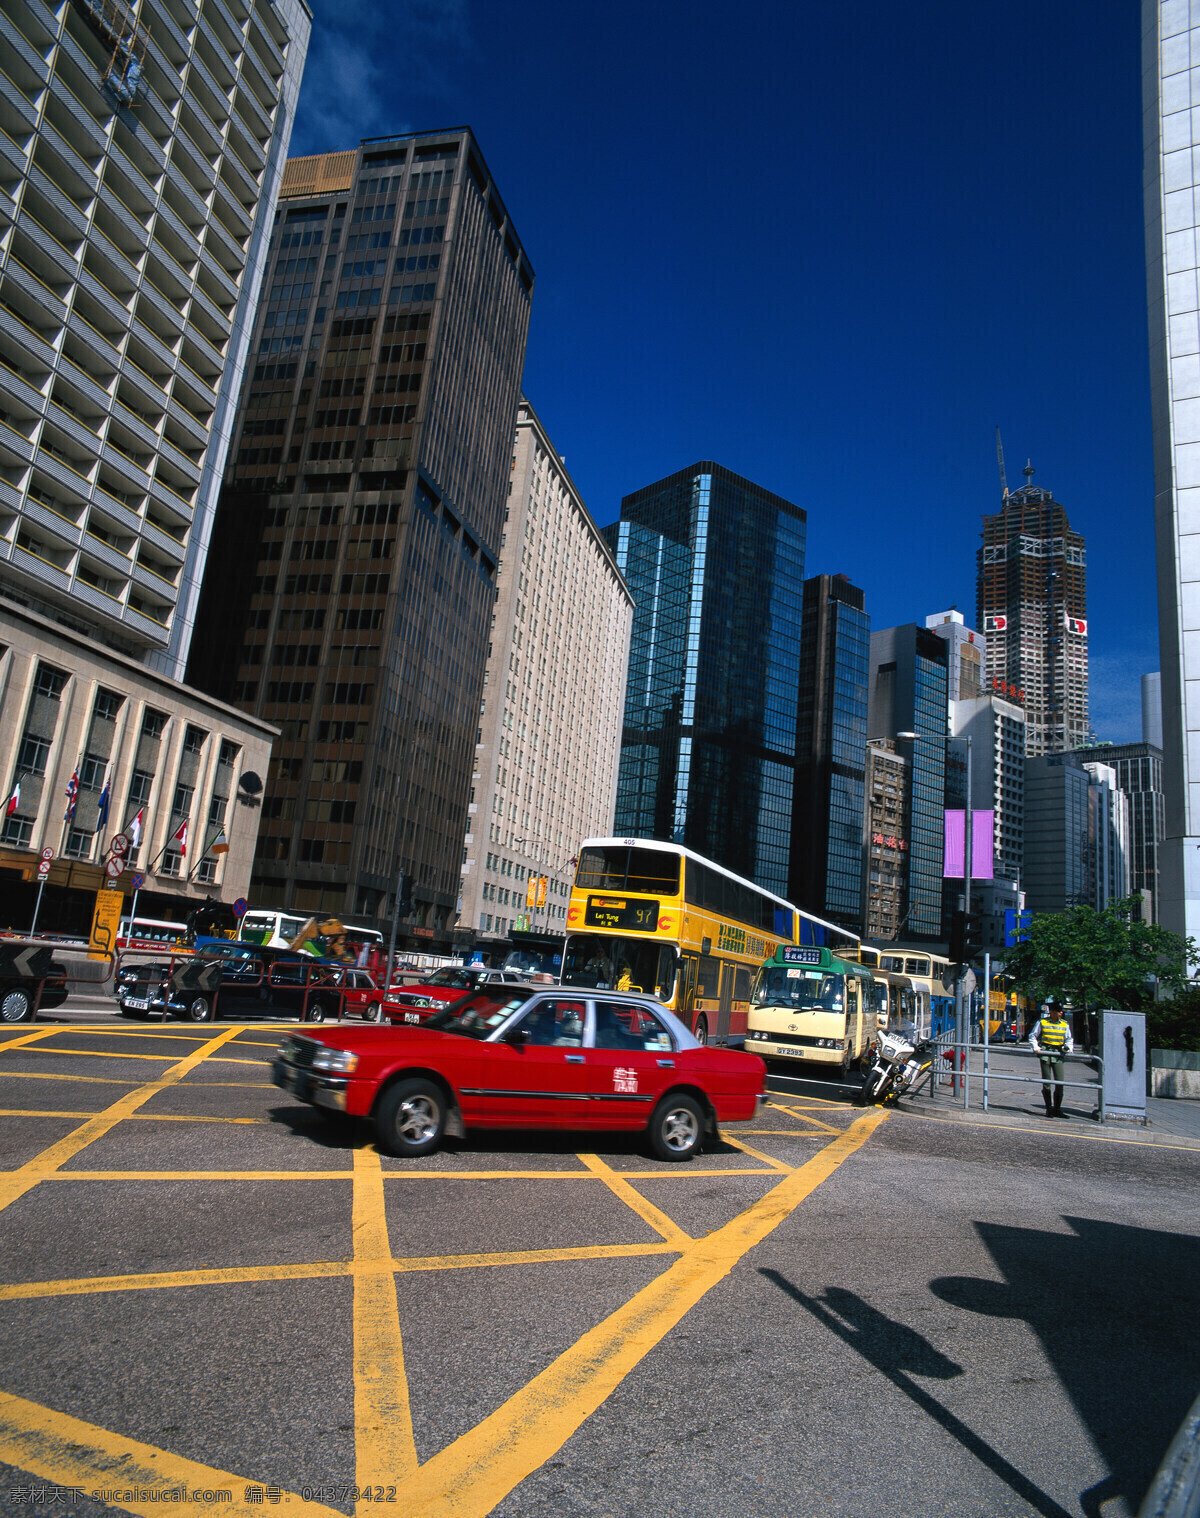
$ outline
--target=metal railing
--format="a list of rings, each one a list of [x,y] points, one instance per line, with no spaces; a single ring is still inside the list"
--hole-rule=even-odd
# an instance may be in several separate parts
[[[1045,1085],[1042,1075],[1024,1076],[996,1068],[995,1058],[1027,1060],[1042,1058],[1035,1050],[991,1041],[979,1042],[960,1037],[958,1030],[953,1028],[935,1039],[937,1051],[928,1076],[914,1088],[913,1095],[928,1082],[930,1098],[936,1098],[938,1085],[950,1085],[952,1101],[961,1102],[964,1112],[970,1108],[972,1078],[979,1082],[982,1111],[989,1111],[990,1083]],[[1105,1098],[1103,1061],[1099,1056],[1081,1052],[1064,1055],[1066,1061],[1085,1064],[1097,1073],[1095,1079],[1084,1081],[1056,1080],[1051,1083],[1070,1089],[1084,1089],[1094,1093],[1097,1101],[1095,1114],[1100,1122],[1105,1121]]]

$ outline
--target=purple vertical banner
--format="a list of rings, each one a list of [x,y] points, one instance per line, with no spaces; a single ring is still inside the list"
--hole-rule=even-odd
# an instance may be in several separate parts
[[[994,878],[994,810],[974,810],[972,817],[972,880],[990,880]],[[944,877],[962,879],[965,874],[965,812],[961,809],[946,809],[944,816]]]
[[[992,880],[994,876],[994,810],[975,810],[972,815],[972,880]]]
[[[965,865],[964,849],[965,827],[965,812],[960,809],[947,809],[944,814],[944,878],[963,878]]]

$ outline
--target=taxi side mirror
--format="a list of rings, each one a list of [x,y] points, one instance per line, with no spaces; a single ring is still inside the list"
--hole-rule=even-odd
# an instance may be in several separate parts
[[[527,1030],[521,1027],[516,1027],[504,1035],[504,1042],[514,1046],[523,1046],[529,1042],[529,1035]]]

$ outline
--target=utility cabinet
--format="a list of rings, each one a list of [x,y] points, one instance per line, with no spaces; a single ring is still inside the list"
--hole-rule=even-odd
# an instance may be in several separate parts
[[[1100,1051],[1103,1061],[1105,1119],[1146,1123],[1147,1058],[1144,1014],[1104,1010],[1100,1015]]]

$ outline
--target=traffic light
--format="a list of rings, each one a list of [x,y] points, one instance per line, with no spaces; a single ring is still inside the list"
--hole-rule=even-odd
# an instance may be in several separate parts
[[[396,907],[396,913],[399,918],[406,918],[412,915],[414,909],[412,895],[415,880],[410,874],[402,874],[400,892]]]
[[[968,963],[982,952],[983,942],[983,931],[982,914],[957,910],[952,915],[949,942],[949,959],[954,963]]]

